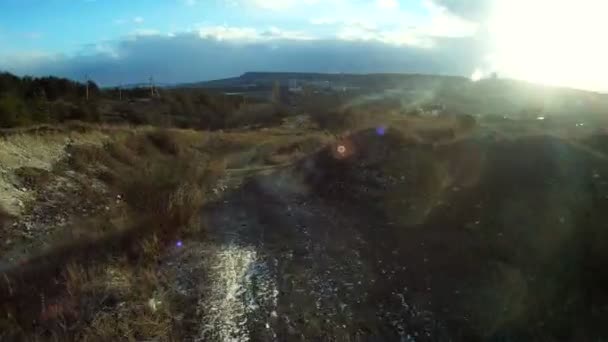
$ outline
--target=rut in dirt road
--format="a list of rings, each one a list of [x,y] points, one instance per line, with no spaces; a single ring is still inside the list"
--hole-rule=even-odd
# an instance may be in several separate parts
[[[221,201],[205,210],[212,236],[219,244],[216,261],[211,263],[212,300],[203,301],[209,308],[203,318],[205,329],[200,336],[222,340],[278,340],[306,338],[341,339],[373,336],[400,340],[422,340],[442,329],[429,312],[409,303],[408,286],[399,279],[407,268],[376,256],[367,236],[362,236],[363,227],[379,223],[363,221],[347,208],[339,208],[324,202],[306,191],[305,186],[291,170],[284,170],[265,176],[257,176],[249,180],[241,187],[230,192]]]

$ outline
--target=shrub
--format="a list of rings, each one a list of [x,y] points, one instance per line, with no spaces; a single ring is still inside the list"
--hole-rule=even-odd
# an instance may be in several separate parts
[[[11,95],[4,95],[0,97],[0,127],[9,128],[24,125],[30,122],[30,121],[25,105],[21,99],[15,96]]]
[[[287,116],[287,110],[280,106],[273,104],[251,104],[242,107],[229,115],[226,121],[226,126],[229,127],[257,126],[277,124],[280,123],[283,118]]]
[[[335,133],[341,133],[345,131],[351,131],[363,129],[383,124],[385,124],[382,119],[386,116],[381,113],[364,110],[350,108],[348,109],[343,109],[330,112],[317,112],[311,115],[311,118],[318,124],[320,128]]]
[[[181,151],[182,147],[175,133],[165,129],[158,129],[160,130],[155,130],[147,134],[148,138],[156,148],[165,153],[173,155],[179,155]]]
[[[18,178],[22,184],[24,186],[30,189],[41,189],[47,184],[50,179],[50,173],[46,170],[33,167],[21,167],[15,170],[15,174]]]
[[[11,217],[1,206],[0,208],[0,228],[1,228],[10,221]]]
[[[74,109],[74,105],[63,101],[53,102],[50,106],[50,115],[55,121],[62,122],[66,120],[71,117],[71,113]]]

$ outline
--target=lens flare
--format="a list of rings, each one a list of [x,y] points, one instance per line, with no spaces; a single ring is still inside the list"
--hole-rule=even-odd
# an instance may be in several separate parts
[[[334,158],[341,160],[350,158],[355,152],[355,147],[353,143],[347,137],[338,142],[332,147],[331,152]]]

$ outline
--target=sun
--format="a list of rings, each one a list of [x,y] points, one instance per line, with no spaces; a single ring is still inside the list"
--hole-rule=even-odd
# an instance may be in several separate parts
[[[605,16],[608,11],[608,1],[600,0],[502,0],[495,3],[488,25],[488,29],[491,39],[491,55],[490,59],[491,68],[511,77],[546,84],[604,91],[608,91],[608,68],[604,65],[608,59],[608,44],[603,43],[605,34],[608,30],[608,25]]]

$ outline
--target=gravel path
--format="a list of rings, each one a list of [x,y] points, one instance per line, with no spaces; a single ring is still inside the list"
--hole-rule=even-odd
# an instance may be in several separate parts
[[[226,186],[226,192],[221,201],[207,208],[204,216],[217,247],[207,263],[210,280],[199,303],[199,310],[202,323],[198,340],[239,341],[272,341],[321,339],[326,340],[356,340],[372,338],[408,341],[432,339],[432,334],[441,333],[442,328],[429,311],[409,302],[412,296],[404,279],[408,268],[399,262],[398,250],[388,249],[393,261],[384,257],[389,246],[377,246],[378,242],[390,240],[375,238],[383,230],[373,218],[365,219],[352,208],[326,202],[310,193],[290,169],[253,177],[241,185]]]

